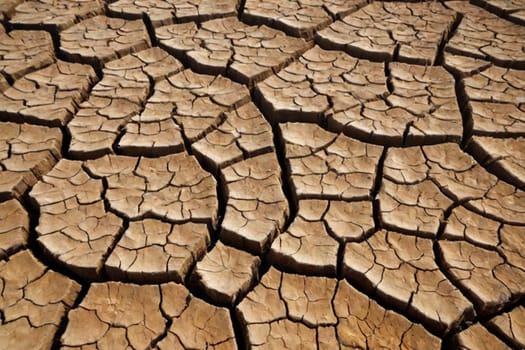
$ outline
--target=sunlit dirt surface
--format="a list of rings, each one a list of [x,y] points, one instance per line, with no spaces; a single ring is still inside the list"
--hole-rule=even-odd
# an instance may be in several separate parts
[[[0,2],[0,350],[237,349],[435,349],[494,350],[525,347],[525,0],[501,0],[388,2],[359,0],[37,0],[4,0]]]

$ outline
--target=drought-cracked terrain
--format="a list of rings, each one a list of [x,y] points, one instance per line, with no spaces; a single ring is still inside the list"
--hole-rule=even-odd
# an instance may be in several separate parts
[[[525,348],[525,0],[420,1],[312,0],[1,0],[0,5],[0,350],[213,349],[331,349],[492,350]]]

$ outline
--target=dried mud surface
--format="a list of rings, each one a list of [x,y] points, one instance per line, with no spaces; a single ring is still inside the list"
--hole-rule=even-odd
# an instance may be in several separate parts
[[[441,349],[525,349],[525,3],[521,0],[421,1],[313,0],[58,0],[0,1],[0,350],[209,349]]]

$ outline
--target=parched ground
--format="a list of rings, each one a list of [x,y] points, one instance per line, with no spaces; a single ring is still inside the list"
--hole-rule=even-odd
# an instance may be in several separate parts
[[[420,1],[312,0],[4,0],[0,2],[0,350],[237,349],[435,349],[492,350],[525,348],[525,0]]]

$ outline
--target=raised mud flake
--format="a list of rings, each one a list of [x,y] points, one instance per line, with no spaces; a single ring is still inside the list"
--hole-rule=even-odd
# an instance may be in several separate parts
[[[94,347],[98,349],[113,348],[126,348],[145,349],[156,344],[159,349],[181,349],[192,348],[229,349],[236,348],[231,321],[227,310],[210,305],[192,296],[184,286],[172,283],[150,286],[109,282],[92,284],[86,296],[80,305],[69,313],[67,327],[61,338],[61,343],[64,349],[82,349]],[[167,329],[168,320],[172,322],[171,328]]]
[[[525,111],[523,95],[523,89],[525,89],[525,72],[518,70],[492,66],[471,77],[465,78],[463,82],[469,106],[472,111],[473,134],[477,135],[488,136],[494,135],[507,137],[512,134],[524,136],[525,132]]]
[[[324,10],[321,1],[316,2],[296,0],[286,1],[272,1],[248,0],[245,4],[245,8],[242,16],[243,20],[252,23],[264,23],[270,26],[280,29],[292,35],[301,37],[312,38],[315,31],[325,27],[331,23],[332,19],[328,13]]]
[[[260,258],[240,250],[225,245],[219,241],[212,250],[206,254],[202,260],[198,262],[193,272],[192,281],[207,295],[215,301],[222,304],[229,305],[234,304],[250,287],[258,278],[258,270],[260,263]]]
[[[256,92],[261,100],[263,112],[274,121],[319,121],[326,114],[347,109],[357,105],[361,102],[378,99],[389,94],[384,73],[384,65],[380,63],[358,60],[341,51],[324,50],[316,46],[303,54],[298,61],[292,63],[276,74],[257,84]]]
[[[14,30],[8,33],[0,35],[0,72],[8,77],[12,80],[20,79],[24,75],[44,67],[55,62],[54,48],[52,38],[50,34],[44,31]]]
[[[365,241],[360,243],[347,243],[345,251],[343,265],[344,274],[350,280],[363,285],[370,291],[374,291],[382,300],[393,305],[402,310],[406,309],[410,315],[430,327],[442,332],[448,331],[462,322],[464,318],[472,316],[472,305],[453,284],[449,282],[436,263],[431,240],[387,231],[381,230]]]
[[[374,301],[355,289],[347,281],[343,280],[339,282],[337,292],[333,301],[335,313],[338,319],[337,332],[339,343],[344,347],[352,348],[373,349],[379,348],[398,349],[439,349],[441,345],[439,339],[431,334],[420,325],[411,322],[404,317],[390,310],[386,310]]]
[[[290,37],[280,31],[264,26],[250,26],[243,23],[235,17],[230,17],[203,22],[199,27],[194,23],[175,24],[156,29],[156,36],[162,47],[182,58],[187,59],[194,70],[209,74],[222,74],[226,73],[233,79],[245,84],[252,84],[269,76],[311,47],[311,44],[302,39]]]
[[[43,247],[46,254],[84,278],[91,280],[98,279],[105,255],[122,228],[122,220],[113,214],[106,212],[102,196],[103,186],[101,179],[93,179],[83,170],[80,162],[62,160],[34,186],[30,193],[31,198],[40,211],[39,223],[36,228],[39,244]]]
[[[384,226],[397,230],[413,232],[420,236],[431,237],[436,235],[444,215],[445,210],[454,202],[439,191],[439,187],[428,178],[428,167],[421,149],[416,147],[396,149],[389,149],[384,164],[384,176],[378,197],[380,205],[380,219]]]
[[[214,306],[194,297],[181,285],[170,283],[171,284],[161,285],[162,296],[163,296],[161,307],[165,314],[172,319],[172,324],[167,333],[166,337],[161,341],[157,345],[160,350],[181,349],[200,349],[223,350],[232,350],[237,349],[232,323],[228,309]]]
[[[396,227],[396,229],[420,232],[427,235],[435,235],[439,222],[438,218],[448,209],[452,202],[462,202],[464,206],[471,210],[507,223],[521,225],[525,220],[525,193],[492,175],[470,156],[462,151],[456,143],[447,143],[432,146],[401,148],[393,148],[388,151],[385,161],[384,178],[382,187],[379,195],[380,199],[381,214],[386,222]],[[405,197],[411,199],[406,206],[399,206],[395,204],[397,200]],[[420,222],[431,222],[427,230],[419,230]],[[426,205],[416,206],[419,201],[423,205],[423,201],[429,203],[431,211],[425,211]],[[415,207],[419,214],[415,217],[411,214]],[[418,196],[412,189],[422,192],[422,196]],[[404,196],[399,196],[399,190],[403,190]],[[392,219],[385,219],[390,215]]]
[[[477,0],[474,2],[488,8],[492,11],[499,15],[522,25],[525,25],[525,5],[522,1],[518,0]]]
[[[444,218],[445,210],[454,202],[440,192],[439,187],[434,184],[431,180],[426,180],[419,183],[411,184],[399,184],[384,178],[378,196],[380,207],[380,220],[385,227],[396,230],[405,231],[409,231],[419,236],[431,238],[436,236],[441,222]]]
[[[198,141],[192,144],[193,151],[205,162],[212,168],[217,170],[245,158],[252,157],[256,155],[274,150],[273,135],[271,127],[262,114],[252,101],[246,104],[224,114],[225,120],[214,130]]]
[[[470,156],[460,150],[459,145],[450,143],[439,145],[422,147],[430,167],[430,175],[440,187],[443,192],[456,201],[465,201],[465,206],[474,211],[507,223],[522,225],[525,220],[525,192],[505,182],[500,180],[485,169]]]
[[[39,178],[50,170],[53,166],[61,157],[62,135],[61,129],[25,124],[19,124],[7,122],[0,122],[0,199],[15,198],[21,198],[30,187],[36,183]]]
[[[167,78],[156,84],[154,94],[150,97],[146,110],[141,115],[134,118],[138,122],[158,121],[173,118],[182,130],[186,138],[191,142],[195,142],[214,129],[223,121],[225,113],[250,102],[249,90],[244,86],[234,82],[222,76],[217,76],[198,74],[188,69]]]
[[[308,123],[288,123],[279,125],[285,149],[286,164],[291,175],[291,185],[296,199],[309,199],[313,198],[353,200],[370,198],[377,171],[377,165],[382,152],[382,147],[361,142],[350,138],[342,134],[338,135],[326,131],[317,125]]]
[[[190,1],[186,0],[148,0],[144,1],[134,0],[119,0],[107,5],[111,14],[128,18],[141,19],[144,14],[148,17],[154,27],[175,23],[194,21],[200,22],[214,18],[222,17],[235,16],[239,5],[239,0],[220,0],[216,1],[210,0],[194,0]]]
[[[156,121],[149,121],[145,123],[137,122],[128,123],[124,129],[124,133],[118,144],[118,148],[125,154],[138,156],[142,155],[147,156],[160,156],[184,151],[184,141],[182,137],[182,132],[179,126],[171,119]]]
[[[68,153],[77,158],[90,158],[113,152],[113,145],[117,139],[122,127],[141,111],[150,93],[151,87],[151,81],[156,82],[183,69],[182,64],[159,48],[155,47],[131,54],[106,64],[103,70],[103,78],[92,89],[88,99],[80,105],[80,109],[68,125],[71,141]],[[134,127],[130,126],[130,134],[124,138],[120,145],[125,154],[138,154],[145,142],[144,135],[154,131],[151,125],[138,126],[136,124],[138,135],[133,136]]]
[[[262,110],[274,121],[297,121],[322,122],[326,119],[330,129],[341,131],[350,136],[369,142],[393,145],[436,143],[449,140],[460,141],[462,134],[462,119],[457,102],[454,77],[441,67],[428,67],[397,63],[390,64],[391,92],[387,86],[387,78],[384,73],[384,64],[357,59],[339,51],[328,51],[315,47],[305,53],[298,61],[291,64],[278,73],[257,84],[256,93],[261,100]]]
[[[466,56],[458,55],[448,52],[444,52],[443,57],[443,66],[448,70],[453,72],[458,75],[462,78],[469,77],[482,71],[486,69],[492,65],[490,62],[477,58],[470,57]]]
[[[48,269],[37,260],[27,249],[10,257],[9,261],[0,263],[0,309],[2,316],[0,323],[0,349],[37,349],[42,350],[51,348],[62,319],[73,304],[80,290],[80,285],[64,276]]]
[[[525,306],[518,306],[512,310],[495,317],[487,323],[494,328],[511,343],[515,345],[518,348],[525,348]]]
[[[191,223],[171,224],[154,219],[145,219],[145,220],[131,222],[128,228],[113,250],[105,263],[105,268],[110,278],[123,279],[135,282],[159,282],[172,280],[181,283],[195,261],[201,258],[205,253],[210,239],[207,226],[203,224]]]
[[[270,1],[252,0],[248,0],[245,4],[242,19],[250,23],[263,23],[284,31],[292,35],[301,37],[312,38],[316,31],[329,25],[332,21],[332,16],[342,16],[353,11],[366,4],[365,0],[357,0],[343,1],[339,0],[323,1],[316,0],[312,1],[298,0],[292,0],[280,1],[274,0]]]
[[[515,24],[485,10],[480,7],[472,5],[468,2],[460,1],[449,1],[445,4],[454,10],[463,14],[462,19],[456,31],[445,47],[445,50],[454,53],[489,60],[500,65],[521,68],[525,68],[525,51],[524,47],[525,39],[525,27]]]
[[[500,178],[520,188],[525,189],[525,138],[521,137],[517,138],[498,138],[478,136],[474,136],[469,146],[471,151],[478,160],[488,168],[488,170]]]
[[[88,90],[97,79],[95,72],[91,66],[61,61],[57,62],[47,67],[28,74],[16,81],[11,87],[0,93],[0,119],[7,119],[51,126],[63,126],[70,120],[77,109],[77,105],[87,96]]]
[[[29,28],[34,28],[36,27],[50,29],[56,32],[63,30],[71,26],[80,21],[103,13],[104,7],[102,0],[55,0],[53,1],[42,0],[28,1],[17,6],[9,22],[16,27]]]
[[[316,328],[324,326],[333,326],[337,322],[331,302],[336,286],[337,280],[320,277],[309,277],[283,273],[272,267],[264,276],[261,281],[243,300],[236,308],[237,314],[242,321],[244,335],[246,342],[250,348],[259,349],[273,349],[277,348],[298,349],[316,349]]]
[[[420,326],[411,323],[403,317],[391,311],[385,310],[372,300],[350,286],[347,282],[323,277],[312,277],[283,273],[272,267],[262,278],[260,283],[250,292],[236,308],[237,315],[242,321],[246,343],[253,348],[262,349],[284,348],[293,349],[304,349],[306,345],[313,349],[326,347],[331,348],[342,346],[347,347],[369,348],[438,349],[440,345],[438,339],[431,335]]]
[[[295,219],[286,232],[276,237],[271,247],[269,258],[273,263],[285,269],[300,273],[334,276],[336,272],[338,251],[340,242],[361,240],[373,231],[374,225],[372,214],[372,206],[370,202],[344,202],[313,200],[303,200],[299,202],[299,209]]]
[[[500,229],[503,227],[501,223],[490,219],[473,212],[461,206],[460,206],[453,209],[448,218],[443,233],[442,238],[452,240],[463,240],[481,246],[494,247],[498,245],[500,241]]]
[[[355,135],[363,139],[378,143],[395,145],[433,143],[449,141],[459,141],[462,136],[462,119],[456,97],[454,77],[442,67],[432,67],[412,65],[401,63],[391,63],[389,67],[392,90],[386,98],[363,102],[341,111],[337,111],[328,117],[328,123],[334,129],[340,130],[349,135]]]
[[[356,56],[375,60],[390,61],[397,59],[407,62],[423,64],[433,64],[438,54],[439,48],[451,30],[457,14],[436,2],[412,3],[404,3],[374,2],[334,23],[327,28],[319,31],[316,38],[323,46],[345,50]]]
[[[236,310],[237,314],[247,328],[245,331],[245,336],[248,340],[248,344],[257,345],[253,343],[253,337],[258,335],[256,324],[271,323],[287,317],[287,311],[285,302],[281,299],[280,292],[282,277],[283,273],[271,266],[269,271],[264,274],[260,281],[250,293],[237,305]],[[251,331],[257,332],[252,336]]]
[[[453,339],[455,347],[460,350],[510,350],[510,348],[504,343],[480,324],[477,323],[457,334]]]
[[[146,28],[142,20],[137,20],[131,21],[103,16],[98,16],[84,20],[65,30],[60,33],[60,50],[69,60],[92,64],[102,67],[105,62],[119,58],[127,54],[143,50],[151,46],[150,39]]]
[[[69,313],[67,327],[61,338],[61,343],[64,349],[81,349],[91,344],[97,349],[111,347],[145,349],[157,338],[162,335],[167,321],[161,314],[161,305],[162,299],[160,286],[142,286],[113,282],[92,284],[87,294],[80,305]]]
[[[217,223],[217,210],[216,181],[211,175],[203,170],[195,158],[185,153],[180,153],[173,155],[155,158],[133,157],[109,155],[93,160],[86,161],[85,165],[91,174],[97,177],[104,177],[108,186],[105,193],[105,197],[110,207],[122,215],[131,219],[138,219],[146,217],[154,217],[168,220],[172,222],[185,222],[189,221],[205,223],[215,227]]]
[[[267,153],[235,164],[222,170],[221,174],[227,201],[225,215],[221,227],[221,240],[239,248],[257,254],[262,254],[273,240],[281,231],[289,214],[288,203],[285,195],[282,190],[281,177],[281,170],[277,159],[274,153]]]
[[[16,200],[12,199],[5,202],[0,203],[0,261],[20,249],[27,244],[27,240],[29,235],[29,218],[28,214],[22,205]]]
[[[458,241],[440,241],[439,245],[445,266],[455,281],[464,288],[468,296],[474,301],[479,313],[485,314],[491,312],[497,311],[525,294],[525,288],[522,283],[525,279],[525,259],[521,254],[525,246],[525,242],[523,238],[523,228],[517,227],[509,227],[501,231],[502,244],[495,250],[485,249],[466,242]]]
[[[337,254],[339,247],[339,242],[335,239],[331,237],[322,219],[328,207],[328,201],[310,200],[299,201],[299,209],[295,219],[286,232],[276,237],[270,249],[269,258],[272,263],[280,267],[291,271],[319,275],[335,276],[337,264]]]

